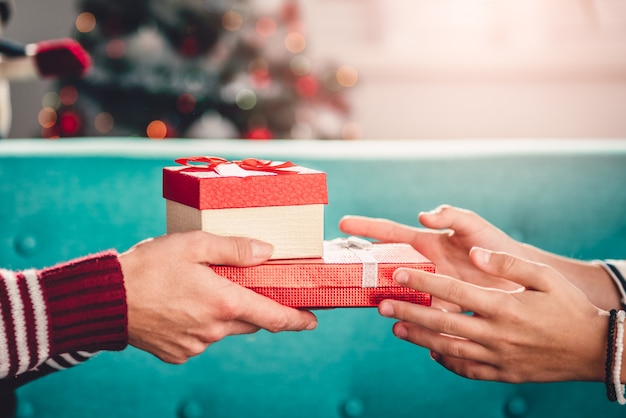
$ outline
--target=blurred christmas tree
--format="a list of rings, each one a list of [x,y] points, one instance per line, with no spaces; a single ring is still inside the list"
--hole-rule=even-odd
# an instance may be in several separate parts
[[[295,0],[284,0],[271,15],[259,14],[247,1],[163,0],[79,0],[75,37],[92,56],[94,68],[84,79],[60,80],[57,91],[46,95],[39,119],[43,137],[104,136],[141,136],[157,139],[171,137],[282,139],[296,138],[337,139],[356,137],[350,128],[346,91],[356,83],[356,73],[348,68],[317,68],[306,55],[306,35]]]

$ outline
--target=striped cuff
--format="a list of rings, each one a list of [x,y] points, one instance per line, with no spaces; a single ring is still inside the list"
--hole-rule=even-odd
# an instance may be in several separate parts
[[[45,368],[58,370],[76,364],[90,356],[89,352],[104,350],[122,350],[127,344],[127,310],[123,277],[120,264],[114,251],[109,251],[78,259],[39,271],[31,270],[16,272],[0,269],[0,379],[10,378],[14,379],[30,370],[33,375],[45,374]],[[65,353],[87,353],[75,356]]]
[[[78,351],[121,350],[127,346],[127,309],[122,271],[116,254],[113,250],[78,259],[50,268],[42,270],[40,274],[42,289],[48,312],[50,351],[50,357]]]
[[[612,279],[620,295],[620,299],[622,307],[622,309],[626,309],[626,260],[602,260],[598,263],[602,265]]]

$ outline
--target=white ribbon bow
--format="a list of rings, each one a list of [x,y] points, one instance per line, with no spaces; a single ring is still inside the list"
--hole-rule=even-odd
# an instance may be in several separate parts
[[[378,262],[372,254],[370,250],[373,245],[371,242],[361,238],[351,236],[346,238],[337,238],[327,242],[331,245],[347,249],[357,256],[362,263],[363,272],[362,273],[362,288],[375,288],[378,284]]]

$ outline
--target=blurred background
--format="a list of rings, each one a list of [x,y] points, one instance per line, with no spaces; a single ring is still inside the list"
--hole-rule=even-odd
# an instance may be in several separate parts
[[[210,1],[194,0],[19,0],[3,36],[24,43],[69,36],[79,40],[92,57],[95,66],[84,79],[42,80],[11,83],[13,116],[10,138],[84,136],[132,136],[155,139],[182,137],[270,139],[274,138],[313,139],[566,138],[626,138],[626,3],[622,0],[291,0]]]

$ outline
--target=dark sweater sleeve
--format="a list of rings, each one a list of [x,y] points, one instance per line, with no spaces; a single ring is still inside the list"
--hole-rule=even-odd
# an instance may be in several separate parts
[[[0,270],[0,389],[13,388],[43,375],[79,364],[88,359],[101,350],[123,350],[127,344],[127,309],[123,277],[116,251],[106,251],[41,270],[27,270],[19,272]]]

